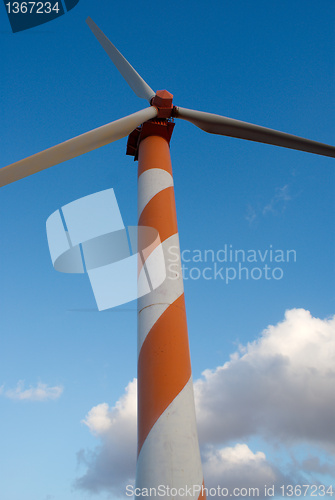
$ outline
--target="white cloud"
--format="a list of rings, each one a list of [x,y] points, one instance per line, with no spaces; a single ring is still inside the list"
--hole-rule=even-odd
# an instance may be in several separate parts
[[[303,473],[333,470],[333,463],[327,454],[335,451],[335,407],[334,403],[335,371],[335,317],[323,320],[314,317],[305,309],[293,309],[286,312],[284,320],[276,325],[266,328],[257,340],[239,348],[224,365],[204,372],[203,377],[195,382],[196,409],[206,488],[223,484],[228,487],[258,487],[264,490],[264,484],[298,484],[304,478]],[[125,485],[133,483],[136,461],[136,379],[127,386],[126,392],[112,409],[105,402],[91,409],[84,421],[92,433],[100,438],[101,444],[93,453],[80,451],[79,460],[87,466],[87,473],[76,482],[77,487],[96,492],[106,490],[124,497]],[[293,459],[289,479],[284,473],[288,466],[281,463],[272,464],[262,451],[253,451],[240,441],[247,441],[252,435],[266,440],[268,446],[280,446],[294,457],[293,445],[298,444],[323,447],[323,461],[308,457],[299,461]]]
[[[273,216],[277,216],[283,213],[286,209],[289,201],[293,199],[289,192],[291,187],[287,184],[282,187],[276,188],[275,193],[267,204],[262,207],[259,204],[256,208],[249,204],[247,205],[245,218],[249,223],[251,225],[257,221],[260,216],[266,216],[271,213]]]
[[[284,321],[263,331],[259,339],[242,348],[232,356],[230,361],[214,370],[206,370],[203,374],[203,378],[195,383],[196,404],[198,411],[199,433],[203,442],[217,444],[230,439],[239,439],[258,434],[273,441],[280,441],[284,440],[288,443],[308,441],[328,447],[331,442],[335,446],[335,411],[334,398],[335,376],[335,318],[324,320],[313,318],[309,312],[303,309],[294,309],[286,312]]]
[[[92,433],[99,436],[105,434],[112,426],[112,422],[109,409],[109,405],[107,403],[103,403],[96,406],[91,409],[86,417],[82,422],[86,424],[89,428]]]
[[[230,492],[236,488],[259,488],[259,497],[264,496],[264,485],[271,485],[282,484],[285,480],[275,467],[268,462],[264,453],[260,452],[253,453],[246,444],[237,444],[233,447],[217,448],[212,446],[207,448],[202,455],[203,470],[205,479],[206,489],[215,488],[219,485],[222,488],[227,488]]]
[[[276,215],[285,211],[287,204],[287,202],[291,200],[291,196],[289,194],[289,185],[285,185],[280,188],[276,188],[276,192],[275,194],[268,204],[264,207],[262,211],[263,215],[270,212]]]
[[[89,428],[92,433],[101,439],[101,445],[93,453],[81,450],[78,455],[79,462],[87,466],[87,473],[77,480],[76,487],[94,492],[108,490],[117,495],[124,496],[126,484],[133,484],[133,476],[136,465],[136,426],[137,404],[137,382],[135,378],[126,388],[126,392],[112,409],[105,403],[96,406],[91,409],[83,421]]]
[[[59,398],[63,391],[63,387],[59,386],[49,387],[46,384],[39,382],[36,387],[31,386],[27,389],[24,389],[24,381],[19,381],[15,389],[11,389],[4,391],[4,386],[2,386],[2,392],[0,389],[0,395],[1,393],[7,398],[15,400],[38,401],[54,400]]]

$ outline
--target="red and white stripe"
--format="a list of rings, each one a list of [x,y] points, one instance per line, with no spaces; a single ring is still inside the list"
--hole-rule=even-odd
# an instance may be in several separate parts
[[[138,206],[139,226],[147,226],[155,228],[159,234],[165,258],[167,277],[163,284],[149,294],[138,299],[138,453],[136,477],[136,488],[177,488],[191,488],[196,494],[186,497],[195,500],[205,497],[202,493],[203,478],[197,432],[185,307],[172,172],[168,141],[159,136],[149,136],[142,140],[139,147],[138,182]],[[147,257],[146,262],[151,273],[152,267],[149,261],[154,252]]]

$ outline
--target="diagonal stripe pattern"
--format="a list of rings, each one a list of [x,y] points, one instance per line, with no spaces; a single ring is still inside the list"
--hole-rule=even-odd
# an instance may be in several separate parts
[[[189,487],[193,493],[187,497],[196,500],[203,497],[200,491],[203,481],[195,415],[194,400],[186,317],[175,204],[171,163],[168,143],[166,139],[158,135],[150,135],[142,140],[139,146],[138,161],[138,198],[139,226],[145,225],[156,229],[160,235],[165,261],[167,278],[162,285],[152,292],[138,300],[138,456],[136,478],[136,487],[141,489],[162,487],[179,489]],[[179,498],[173,494],[169,497]]]

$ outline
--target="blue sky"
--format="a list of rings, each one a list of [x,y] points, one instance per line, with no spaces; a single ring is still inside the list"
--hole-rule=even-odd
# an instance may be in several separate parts
[[[334,446],[334,321],[334,159],[208,134],[179,119],[174,130],[171,147],[181,248],[191,252],[229,248],[247,251],[295,250],[296,260],[277,264],[283,271],[283,279],[235,279],[228,283],[221,279],[185,280],[185,289],[194,381],[206,483],[252,477],[261,484],[335,483]],[[330,0],[295,2],[236,1],[178,2],[115,2],[81,0],[72,11],[50,23],[12,35],[4,7],[0,13],[1,73],[1,166],[5,165],[145,107],[146,103],[135,96],[114,67],[84,22],[90,15],[154,90],[165,88],[174,94],[175,105],[221,114],[335,145],[334,4]],[[46,239],[45,222],[51,213],[75,199],[113,187],[126,225],[136,225],[136,163],[125,155],[125,139],[0,189],[1,258],[0,445],[0,497],[9,500],[71,500],[89,498],[114,499],[124,488],[115,475],[115,465],[119,456],[121,479],[132,475],[136,362],[136,303],[98,313],[87,276],[59,274],[53,269]],[[202,272],[206,263],[191,263]],[[263,266],[259,262],[247,264],[249,269]]]

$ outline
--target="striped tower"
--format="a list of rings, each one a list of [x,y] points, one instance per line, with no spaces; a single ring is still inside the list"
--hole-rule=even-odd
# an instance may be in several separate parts
[[[169,142],[174,124],[164,119],[144,123],[137,141],[138,169],[138,225],[153,227],[158,231],[164,254],[167,277],[162,285],[138,300],[138,452],[136,478],[136,488],[155,488],[164,492],[170,498],[186,497],[192,499],[205,498],[203,491],[203,478],[196,424],[193,389],[184,296],[171,162],[169,148]],[[154,252],[146,257],[147,266],[151,269],[149,261]],[[149,496],[154,496],[154,489]]]

